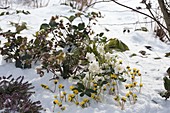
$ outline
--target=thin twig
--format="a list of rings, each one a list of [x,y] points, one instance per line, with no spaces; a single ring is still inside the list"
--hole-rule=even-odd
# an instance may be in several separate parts
[[[114,24],[100,24],[98,25],[103,25],[114,26],[115,24],[115,26],[119,25],[117,26],[122,25],[128,25],[139,24],[143,24],[155,22],[156,21],[152,21],[148,22],[139,22],[127,23]]]
[[[132,10],[113,10],[115,11],[111,10],[113,11],[109,10],[105,10],[96,8],[92,8],[94,9],[106,12],[113,12],[113,13],[117,12],[115,13],[120,12],[132,12]],[[141,8],[143,9],[139,9],[142,10],[146,10],[146,8]],[[158,9],[156,8],[151,8],[154,9]],[[160,10],[159,8],[158,10]]]
[[[111,2],[111,0],[103,1],[105,0],[101,1],[97,1],[93,3],[86,6],[85,10],[86,10],[90,7],[93,6],[98,3],[107,2]]]
[[[11,7],[9,6],[5,7],[0,7],[0,9],[7,9]]]
[[[120,3],[114,0],[110,0],[117,4],[121,6],[132,10],[136,12],[146,16],[154,20],[156,23],[169,32],[170,32],[170,31],[167,27],[162,24],[155,18],[147,14],[133,8]],[[167,39],[170,41],[170,39],[168,37]]]
[[[146,2],[143,4],[145,4],[148,10],[152,16],[155,20],[158,20],[154,15]],[[167,39],[170,41],[168,36],[164,31],[163,29],[163,31]],[[162,27],[159,23],[158,25],[162,30]]]

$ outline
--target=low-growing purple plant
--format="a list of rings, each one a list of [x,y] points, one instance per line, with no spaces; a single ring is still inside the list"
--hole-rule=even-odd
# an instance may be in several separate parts
[[[15,112],[24,113],[41,113],[39,112],[43,109],[41,105],[40,106],[40,101],[33,102],[30,98],[30,97],[34,92],[29,90],[34,88],[31,83],[25,82],[23,82],[24,78],[23,76],[19,76],[19,77],[15,79],[11,77],[13,76],[11,75],[7,77],[4,77],[6,76],[0,77],[0,109],[1,113],[17,113]]]

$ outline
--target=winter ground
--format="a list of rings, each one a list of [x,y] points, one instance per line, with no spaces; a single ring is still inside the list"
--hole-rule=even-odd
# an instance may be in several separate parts
[[[170,52],[170,45],[165,44],[155,37],[153,33],[153,29],[150,24],[125,24],[128,23],[133,23],[139,21],[145,22],[146,21],[150,21],[143,18],[145,17],[138,14],[127,9],[121,7],[113,3],[109,2],[110,3],[100,3],[89,9],[88,12],[93,11],[101,11],[102,15],[105,17],[101,19],[100,18],[98,24],[101,24],[94,29],[97,31],[103,31],[106,26],[110,31],[105,34],[111,38],[117,38],[121,40],[129,46],[130,50],[123,53],[118,53],[122,58],[124,63],[133,67],[140,68],[143,77],[142,79],[144,86],[136,104],[134,105],[125,105],[125,110],[121,111],[119,107],[114,105],[112,101],[107,98],[101,103],[91,103],[90,107],[84,109],[68,103],[65,104],[66,110],[61,113],[169,113],[170,109],[170,100],[165,101],[158,93],[164,89],[162,79],[168,69],[170,62],[169,58],[165,57],[165,53]],[[36,9],[32,9],[27,7],[22,6],[13,6],[14,8],[6,9],[11,12],[17,9],[22,9],[30,11],[31,15],[16,14],[4,16],[0,16],[0,26],[5,32],[9,29],[14,29],[9,24],[10,21],[15,22],[26,22],[28,26],[28,30],[21,32],[22,35],[32,38],[32,34],[39,30],[39,27],[42,23],[49,22],[50,17],[56,15],[65,15],[65,16],[73,14],[73,12],[70,12],[71,8],[67,6],[59,5],[59,0],[51,0],[50,4],[46,7]],[[48,81],[52,74],[47,74],[43,77],[39,77],[36,72],[34,66],[30,69],[23,70],[15,67],[14,63],[6,63],[4,62],[1,55],[0,60],[0,76],[7,76],[11,74],[15,77],[17,77],[21,75],[25,76],[25,80],[31,82],[35,87],[35,93],[32,97],[33,100],[40,100],[44,109],[47,110],[42,113],[52,113],[53,106],[54,94],[43,89],[40,85],[43,83],[49,86],[53,87],[53,84]],[[121,2],[131,6],[135,7],[139,5],[140,0],[120,0]],[[67,90],[71,84],[69,81],[60,79],[59,82],[63,84]],[[133,30],[142,27],[147,27],[149,31],[148,32],[138,31]],[[131,33],[123,33],[123,28],[130,28]],[[138,52],[142,50],[146,51],[146,55],[143,55]],[[148,49],[144,46],[151,46],[151,50]],[[57,113],[59,111],[56,106],[55,112]],[[1,36],[0,39],[3,43],[4,40]],[[132,57],[129,56],[133,54],[138,54]],[[0,12],[5,10],[0,9]]]

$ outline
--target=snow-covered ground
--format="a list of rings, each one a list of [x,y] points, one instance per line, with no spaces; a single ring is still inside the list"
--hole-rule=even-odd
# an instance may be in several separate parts
[[[100,3],[96,4],[93,8],[89,8],[86,12],[95,11],[100,11],[104,18],[98,20],[100,21],[97,23],[101,25],[95,27],[95,31],[103,31],[105,27],[111,31],[105,33],[109,38],[117,38],[121,40],[126,44],[127,44],[130,50],[123,53],[118,53],[122,58],[126,65],[131,65],[129,66],[135,67],[141,70],[143,84],[144,84],[140,95],[139,95],[137,103],[133,105],[125,105],[125,110],[121,110],[119,107],[112,104],[113,102],[106,100],[101,103],[91,103],[90,107],[84,109],[75,105],[69,103],[65,103],[66,109],[65,111],[60,111],[63,113],[169,113],[170,109],[170,100],[165,101],[158,93],[164,89],[163,84],[163,78],[167,70],[170,66],[170,58],[164,57],[166,52],[170,52],[170,45],[165,44],[155,37],[153,33],[153,29],[150,24],[125,24],[128,23],[134,23],[138,21],[143,22],[151,20],[147,20],[141,15],[117,5],[112,2],[108,2],[104,3]],[[14,29],[8,22],[26,22],[28,26],[28,30],[25,30],[20,33],[23,35],[32,38],[34,33],[39,30],[40,25],[43,23],[49,22],[51,16],[58,15],[62,15],[66,16],[74,14],[69,6],[59,5],[59,0],[51,0],[49,5],[46,7],[32,9],[27,7],[21,6],[15,7],[14,3],[13,6],[14,8],[7,9],[7,11],[12,12],[17,9],[21,9],[28,10],[31,14],[27,15],[21,14],[14,14],[10,15],[0,16],[0,26],[5,32],[9,29]],[[39,77],[35,70],[35,67],[28,69],[23,70],[15,67],[14,63],[6,63],[2,59],[2,55],[0,58],[0,76],[6,75],[7,76],[11,74],[15,77],[21,76],[21,75],[25,76],[25,80],[31,82],[35,87],[35,93],[32,97],[33,100],[40,100],[43,107],[47,111],[41,111],[44,113],[52,113],[53,107],[54,94],[43,89],[42,90],[41,84],[46,84],[50,87],[53,87],[53,84],[49,80],[52,76],[52,74],[47,74],[43,77]],[[140,0],[120,0],[121,2],[130,6],[135,7],[140,6]],[[65,89],[68,89],[71,84],[68,80],[62,80],[62,79],[58,81],[65,86]],[[133,31],[141,27],[147,27],[149,31],[148,32],[138,31]],[[126,28],[130,29],[130,33],[123,33],[123,30]],[[146,51],[146,55],[143,55],[138,52],[141,51]],[[148,49],[144,46],[151,46],[151,50]],[[56,106],[55,112],[57,113],[59,111]],[[136,54],[136,56],[130,57],[132,54]],[[3,41],[3,37],[0,37],[0,40]],[[0,9],[0,12],[5,10]]]

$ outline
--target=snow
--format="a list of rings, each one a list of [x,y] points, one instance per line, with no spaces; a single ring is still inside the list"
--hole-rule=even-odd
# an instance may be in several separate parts
[[[95,11],[100,11],[104,17],[98,21],[99,26],[95,27],[95,31],[103,31],[105,27],[109,29],[109,32],[105,32],[107,37],[113,38],[117,38],[121,40],[126,44],[127,44],[130,50],[123,53],[118,53],[126,64],[136,68],[140,69],[143,77],[142,79],[144,86],[142,89],[141,94],[139,94],[138,101],[133,105],[125,105],[125,110],[121,110],[120,107],[116,106],[112,100],[108,97],[101,103],[92,102],[90,107],[84,108],[78,107],[70,103],[65,103],[66,109],[65,111],[61,111],[55,108],[56,113],[59,111],[63,113],[168,113],[170,110],[170,100],[165,101],[158,93],[164,89],[162,79],[165,74],[168,67],[170,67],[170,61],[168,57],[164,57],[165,53],[170,52],[170,45],[165,44],[155,37],[153,33],[153,29],[150,24],[133,24],[127,25],[123,23],[132,23],[140,21],[146,21],[143,16],[131,11],[126,9],[111,2],[108,3],[102,3],[96,4],[93,8],[89,8],[86,12]],[[13,27],[9,25],[9,22],[26,22],[28,26],[28,30],[24,30],[21,34],[28,37],[33,38],[32,34],[39,30],[40,24],[49,22],[51,16],[58,15],[62,15],[66,16],[74,14],[69,6],[59,5],[59,0],[51,0],[49,5],[47,7],[37,8],[33,8],[21,6],[6,10],[11,12],[17,9],[22,9],[30,11],[30,15],[17,14],[2,16],[0,16],[0,23],[1,28],[5,31],[12,29],[13,31]],[[29,69],[22,70],[24,69],[15,68],[14,63],[6,63],[1,56],[0,59],[0,76],[7,76],[11,74],[15,77],[21,76],[25,76],[25,81],[29,81],[31,83],[35,86],[35,93],[32,97],[33,101],[40,100],[43,107],[47,111],[42,111],[42,113],[52,113],[53,107],[54,94],[41,88],[41,84],[46,84],[50,87],[54,87],[52,83],[48,81],[52,76],[52,74],[46,72],[44,77],[39,77],[35,70],[36,66]],[[142,4],[138,3],[142,0],[120,0],[120,2],[124,3],[133,7],[139,6]],[[66,91],[69,91],[69,86],[72,84],[67,80],[60,79],[58,83],[62,83],[65,87]],[[138,31],[133,31],[137,28],[142,27],[147,27],[149,31],[148,32]],[[130,29],[131,33],[123,33],[124,28]],[[138,52],[142,50],[146,51],[146,55],[143,56]],[[144,46],[151,46],[151,50],[148,49]],[[134,52],[137,56],[130,57]],[[1,37],[0,37],[2,42],[6,41]],[[110,25],[112,24],[122,24],[120,25]],[[159,57],[162,59],[154,59]],[[0,12],[5,10],[0,9]],[[14,3],[12,7],[15,7]],[[125,10],[125,12],[120,12]]]

